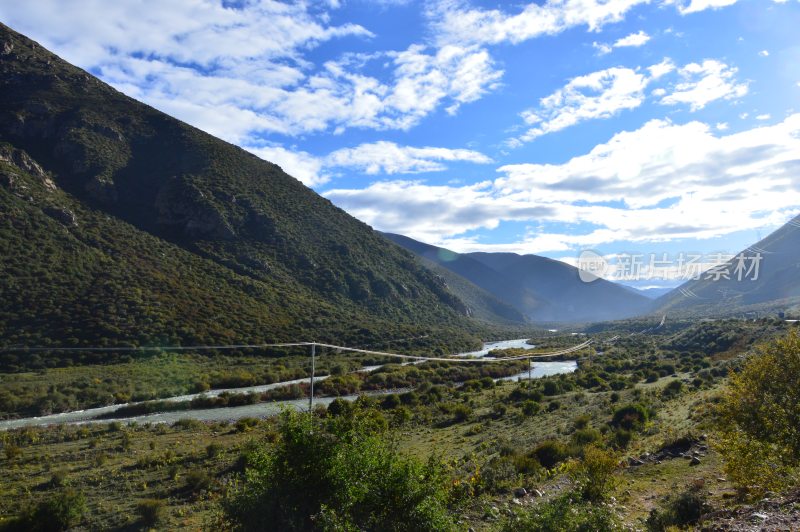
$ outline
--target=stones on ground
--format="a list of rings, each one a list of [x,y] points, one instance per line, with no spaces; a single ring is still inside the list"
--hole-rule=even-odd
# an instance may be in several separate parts
[[[697,456],[692,456],[691,459],[690,465],[695,466],[700,464],[701,462],[700,458]]]
[[[519,487],[514,490],[514,497],[516,498],[520,498],[525,496],[528,494],[527,490],[523,487]]]

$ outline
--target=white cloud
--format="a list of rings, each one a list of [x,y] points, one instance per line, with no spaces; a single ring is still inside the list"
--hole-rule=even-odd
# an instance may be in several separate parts
[[[683,238],[707,238],[779,224],[800,205],[800,114],[792,115],[782,122],[720,137],[711,126],[696,121],[679,125],[656,119],[634,131],[622,132],[589,152],[561,164],[518,164],[499,167],[500,179],[468,186],[437,186],[405,181],[373,184],[362,190],[335,189],[324,193],[329,199],[378,229],[406,234],[435,244],[446,244],[458,250],[485,249],[536,252],[563,250],[622,241],[666,241]],[[582,224],[591,228],[587,232],[533,229],[520,241],[502,245],[485,245],[473,238],[459,236],[469,231],[496,228],[502,221],[535,222],[550,224]]]
[[[298,135],[329,130],[340,132],[347,128],[408,129],[439,108],[454,114],[461,105],[477,100],[496,87],[502,74],[486,51],[475,47],[454,45],[435,48],[413,45],[402,51],[384,51],[368,55],[351,54],[317,65],[306,60],[307,51],[335,38],[371,39],[374,35],[359,24],[332,24],[324,6],[268,0],[242,3],[234,8],[213,0],[177,0],[165,3],[154,0],[107,2],[99,0],[44,0],[15,4],[14,10],[0,7],[0,17],[74,63],[99,73],[103,79],[122,91],[228,141],[246,145],[265,134]],[[85,14],[103,13],[99,18]]]
[[[601,43],[594,41],[592,45],[597,51],[597,55],[606,55],[612,52],[614,48],[610,45],[605,43]]]
[[[12,9],[0,9],[5,21],[24,33],[43,36],[43,44],[58,51],[69,61],[88,66],[102,63],[111,56],[135,52],[140,55],[212,67],[221,62],[229,64],[276,58],[295,57],[300,49],[331,39],[352,35],[367,37],[372,34],[360,25],[328,26],[311,14],[303,4],[291,4],[270,0],[259,2],[244,2],[238,7],[226,7],[223,3],[209,0],[173,0],[169,2],[154,0],[108,2],[101,0],[40,0],[36,2],[15,2]]]
[[[644,90],[648,82],[646,76],[632,69],[615,67],[572,79],[563,88],[540,100],[538,107],[521,113],[526,125],[534,126],[526,131],[517,141],[522,142],[530,141],[542,135],[560,130],[590,119],[607,118],[624,109],[631,109],[639,106],[644,99]]]
[[[506,145],[516,147],[549,133],[555,132],[588,120],[608,118],[621,111],[638,107],[646,100],[645,89],[677,69],[668,57],[660,62],[643,69],[614,67],[571,79],[564,87],[541,99],[538,106],[524,111],[521,115],[526,125],[532,126],[521,135],[507,140]],[[715,60],[706,60],[702,64],[690,63],[677,70],[682,82],[653,89],[650,94],[666,106],[686,102],[693,112],[718,99],[731,99],[742,96],[747,93],[747,85],[738,83],[734,79],[737,69]]]
[[[676,85],[671,93],[662,98],[661,103],[667,105],[673,105],[681,103],[689,104],[692,111],[701,109],[710,102],[720,99],[732,99],[744,96],[748,91],[747,83],[738,83],[734,80],[737,69],[716,60],[705,60],[701,64],[691,63],[679,69],[678,73],[685,80]]]
[[[725,131],[729,129],[729,124],[726,122],[719,122],[715,124],[715,128],[719,131]]]
[[[660,63],[652,65],[646,69],[650,72],[650,77],[655,80],[660,78],[674,71],[676,67],[672,60],[668,58],[664,58]]]
[[[630,9],[637,5],[647,3],[647,0],[549,0],[543,4],[529,3],[517,14],[511,14],[498,10],[487,10],[474,8],[458,0],[445,0],[438,3],[427,12],[432,21],[434,34],[439,42],[447,44],[475,45],[496,44],[504,42],[517,43],[544,35],[553,35],[577,26],[587,26],[590,31],[596,31],[607,24],[621,21]]]
[[[685,15],[695,13],[709,9],[718,9],[730,6],[736,3],[739,0],[689,0],[687,5],[686,0],[670,0],[666,3],[677,3],[679,11],[682,15]],[[772,0],[776,3],[784,3],[789,0]],[[739,40],[744,40],[740,38]]]
[[[331,167],[348,167],[355,168],[372,175],[381,173],[390,174],[401,174],[442,171],[448,168],[442,162],[464,161],[474,163],[489,163],[492,159],[477,151],[462,149],[451,149],[436,147],[420,147],[400,146],[391,142],[381,141],[379,142],[362,144],[354,148],[345,148],[333,152],[325,158],[325,165]]]
[[[296,148],[289,149],[278,145],[251,145],[244,148],[263,159],[281,166],[283,170],[310,187],[317,187],[330,181],[336,168],[353,168],[369,175],[384,174],[407,174],[442,171],[447,169],[446,162],[465,162],[483,164],[493,162],[490,158],[477,151],[465,149],[451,149],[439,147],[421,147],[401,146],[384,140],[372,143],[366,143],[350,148],[343,148],[332,152],[326,156],[316,156]]]
[[[642,30],[619,39],[611,44],[605,43],[593,42],[592,45],[597,51],[597,55],[606,55],[612,52],[614,48],[627,47],[640,47],[647,43],[651,38],[647,33]]]
[[[767,113],[763,114],[760,114],[755,117],[757,119],[755,120],[764,121],[769,120],[771,117],[771,115]]]
[[[629,35],[616,41],[612,46],[616,48],[623,47],[638,47],[642,46],[648,42],[652,38],[645,32],[641,30],[639,32]]]
[[[759,52],[759,55],[763,57],[767,57],[770,55],[768,50],[763,50]]]
[[[322,160],[306,152],[299,150],[288,150],[281,146],[266,146],[256,147],[252,146],[245,149],[267,161],[277,164],[286,172],[310,187],[321,185],[329,181],[330,176],[324,173]]]
[[[680,13],[684,15],[703,11],[707,9],[717,9],[735,4],[738,0],[691,0],[688,5],[683,5],[679,7]]]

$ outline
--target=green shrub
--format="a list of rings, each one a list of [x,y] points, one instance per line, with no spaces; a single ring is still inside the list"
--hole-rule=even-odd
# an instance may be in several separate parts
[[[668,399],[676,396],[680,394],[683,389],[683,383],[679,380],[674,380],[667,384],[662,391],[662,398]]]
[[[619,428],[613,431],[611,444],[614,448],[619,449],[624,449],[628,447],[633,438],[633,432],[622,428]]]
[[[556,440],[547,440],[538,444],[531,453],[539,462],[542,466],[549,469],[570,457],[567,447],[562,443]]]
[[[702,515],[709,510],[706,497],[703,491],[703,483],[699,482],[691,486],[679,494],[669,497],[657,508],[651,510],[646,523],[648,530],[655,532],[663,532],[672,527],[683,527],[696,523]]]
[[[206,447],[206,454],[208,458],[215,458],[225,449],[220,443],[213,442]]]
[[[800,380],[800,336],[793,330],[788,336],[774,341],[762,347],[758,354],[749,359],[739,374],[733,374],[717,408],[719,434],[714,443],[725,460],[725,469],[732,481],[742,488],[758,494],[767,490],[779,490],[795,484],[800,463],[800,401],[797,384]]]
[[[538,413],[541,409],[541,404],[532,400],[527,400],[522,403],[522,409],[523,413],[527,416],[532,416]]]
[[[577,430],[571,435],[571,439],[574,444],[581,447],[598,442],[602,439],[602,434],[597,429],[591,428],[583,428],[578,430]]]
[[[508,520],[502,528],[503,532],[589,532],[622,530],[621,526],[613,512],[607,506],[585,502],[579,494],[572,492],[568,492],[552,500],[539,504],[522,515]]]
[[[187,430],[196,430],[203,427],[202,422],[194,419],[188,418],[184,418],[176,421],[173,425],[174,428],[179,428]]]
[[[186,476],[185,483],[186,489],[190,492],[194,493],[208,489],[212,482],[212,478],[207,471],[200,469],[195,469],[188,472]]]
[[[616,455],[605,450],[592,446],[584,449],[582,461],[574,469],[571,474],[578,485],[581,496],[587,501],[598,501],[604,499],[614,482],[614,475],[619,461]]]
[[[53,532],[67,530],[75,526],[81,522],[86,511],[86,500],[82,493],[72,488],[64,488],[52,497],[42,502],[26,515],[21,518],[19,524],[21,530],[32,530],[44,532]]]
[[[352,416],[318,419],[302,413],[287,411],[282,414],[280,429],[281,437],[273,448],[260,447],[246,455],[247,465],[242,483],[227,496],[223,505],[225,515],[234,529],[253,530],[450,530],[454,528],[453,518],[447,507],[450,485],[442,464],[433,459],[423,463],[413,458],[401,456],[384,434],[385,426],[368,413],[357,411]]]
[[[482,489],[489,492],[509,491],[517,477],[517,469],[512,458],[507,457],[496,457],[490,460],[480,471],[480,479]]]
[[[451,408],[451,413],[453,417],[454,422],[458,423],[466,421],[472,418],[473,414],[473,409],[469,405],[463,404],[458,404]]]
[[[149,527],[155,526],[162,521],[166,513],[166,506],[163,500],[156,499],[145,499],[137,504],[137,511],[143,524]]]
[[[642,429],[649,419],[649,412],[642,404],[630,404],[619,408],[615,411],[612,418],[611,425],[615,427],[620,427],[626,430],[638,430]]]

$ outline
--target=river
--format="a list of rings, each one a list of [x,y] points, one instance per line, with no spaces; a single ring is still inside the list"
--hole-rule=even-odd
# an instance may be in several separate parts
[[[203,421],[226,421],[239,419],[245,417],[268,417],[278,413],[284,406],[304,410],[308,408],[308,398],[294,400],[285,400],[241,406],[156,413],[117,419],[97,418],[134,403],[120,404],[44,416],[0,421],[0,430],[6,430],[26,427],[65,424],[106,423],[113,421],[119,421],[125,423],[169,423],[188,418]],[[225,392],[234,394],[259,393],[287,385],[309,382],[307,378],[249,387],[210,390],[202,393],[183,395],[160,399],[162,401],[189,401],[200,396],[217,396]],[[573,361],[550,361],[548,362],[532,362],[531,377],[536,378],[562,373],[571,373],[577,369],[577,364]],[[498,349],[518,348],[529,349],[535,347],[526,343],[526,339],[518,339],[486,343],[482,350],[459,354],[459,356],[486,356],[491,350]],[[515,381],[528,379],[529,372],[525,371],[515,375],[498,379],[498,381]],[[327,405],[336,398],[330,397],[314,398],[314,404]],[[367,366],[357,371],[373,371],[382,366]],[[397,392],[396,391],[369,392],[368,395],[379,395]],[[354,400],[358,395],[342,396],[341,399]],[[324,380],[328,376],[320,376],[313,379],[317,382]]]

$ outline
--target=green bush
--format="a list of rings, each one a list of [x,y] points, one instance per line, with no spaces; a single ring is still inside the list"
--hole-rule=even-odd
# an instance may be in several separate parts
[[[646,523],[648,530],[655,532],[663,532],[674,526],[683,527],[696,523],[702,515],[709,510],[706,497],[703,491],[703,483],[696,483],[677,495],[669,497],[657,508],[652,509]]]
[[[368,412],[358,410],[351,415],[320,419],[289,410],[282,414],[280,429],[281,437],[272,448],[260,447],[246,455],[245,479],[224,499],[224,512],[232,528],[242,530],[449,530],[454,528],[453,518],[447,507],[450,485],[442,464],[433,458],[424,464],[413,458],[401,456],[385,434],[385,419],[382,424]]]
[[[611,425],[615,427],[620,427],[626,430],[641,430],[649,419],[649,412],[642,404],[630,404],[616,409],[612,418]]]
[[[536,457],[540,464],[544,467],[549,469],[570,457],[567,447],[562,443],[556,440],[546,440],[536,446],[531,453],[531,456]]]
[[[143,524],[149,527],[155,526],[162,521],[166,513],[166,507],[164,501],[157,499],[145,499],[137,504],[137,511]]]
[[[570,474],[578,485],[581,496],[588,501],[599,501],[605,498],[614,483],[614,476],[619,460],[613,453],[591,446],[584,449],[583,458]]]
[[[571,439],[574,444],[581,447],[598,442],[602,439],[602,435],[597,429],[591,428],[584,428],[576,430],[571,436]]]
[[[212,482],[212,478],[207,471],[199,469],[195,469],[188,472],[186,476],[186,488],[188,491],[193,493],[208,489]]]
[[[568,492],[558,497],[536,506],[522,515],[508,520],[502,528],[503,532],[591,532],[623,530],[617,518],[607,506],[585,502],[579,494],[572,492]]]
[[[451,412],[453,416],[453,421],[457,423],[463,422],[468,420],[472,418],[473,414],[473,409],[469,405],[463,404],[459,404],[452,407]]]
[[[786,488],[795,482],[800,464],[800,398],[797,384],[800,379],[800,336],[794,331],[787,336],[762,347],[759,353],[748,360],[740,373],[731,376],[726,390],[723,394],[717,410],[719,425],[719,433],[715,443],[726,463],[725,467],[728,475],[738,486],[756,493]]]
[[[45,532],[54,532],[67,530],[77,525],[81,522],[86,511],[86,500],[82,493],[72,488],[65,488],[50,498],[42,502],[18,521],[19,530],[27,530]]]
[[[523,413],[527,416],[532,416],[538,413],[541,409],[541,404],[532,400],[527,400],[522,403],[522,409]]]

